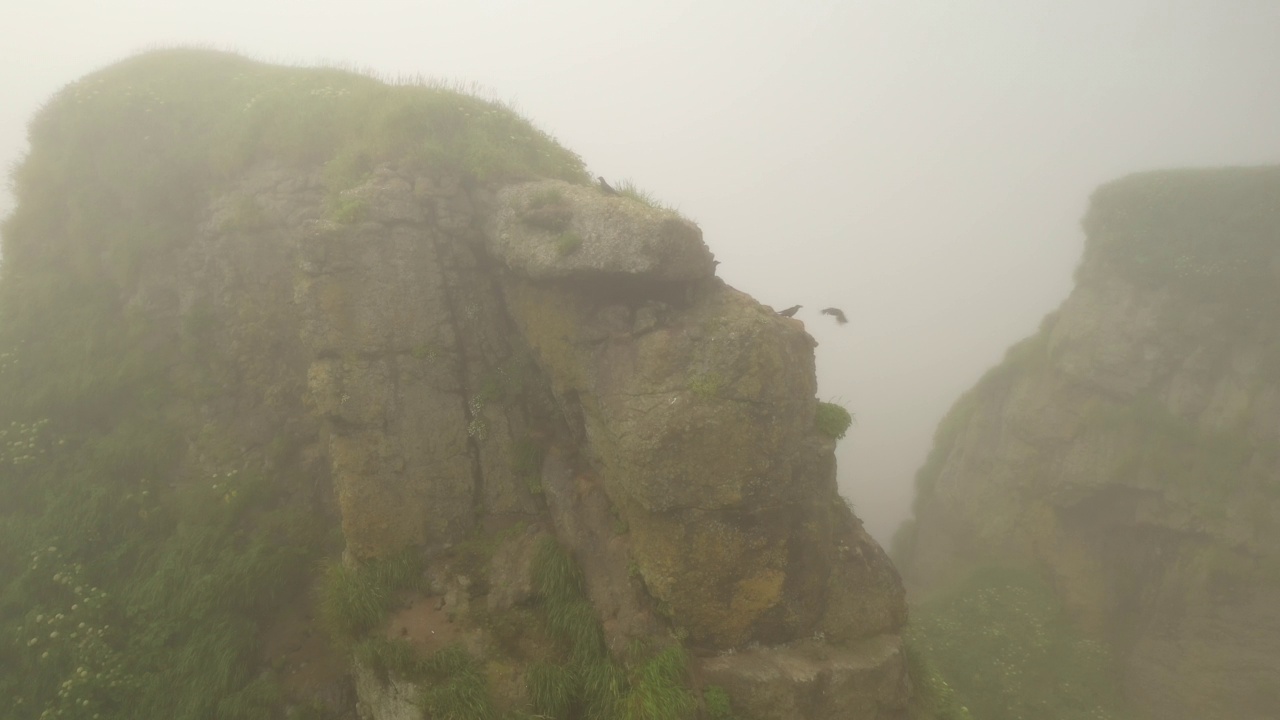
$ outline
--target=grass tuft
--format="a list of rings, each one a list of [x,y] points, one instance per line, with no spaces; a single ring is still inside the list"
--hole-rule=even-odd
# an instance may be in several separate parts
[[[381,682],[386,684],[393,676],[412,679],[423,675],[423,662],[409,643],[401,639],[391,640],[379,634],[375,634],[361,640],[353,649],[353,656],[357,662],[372,671]]]
[[[427,717],[443,720],[489,720],[495,716],[482,664],[461,648],[455,646],[441,650],[422,663],[426,684],[420,699],[420,707],[426,711]]]
[[[709,720],[734,720],[730,698],[728,692],[720,686],[710,685],[703,690],[703,701],[707,716]]]
[[[565,718],[570,716],[570,708],[577,702],[580,691],[578,680],[571,668],[563,665],[539,662],[530,665],[526,679],[526,686],[533,709],[537,715],[554,718]]]
[[[815,414],[815,426],[822,434],[837,440],[843,439],[846,435],[853,422],[853,416],[849,411],[839,404],[827,402],[819,402]]]
[[[342,647],[349,647],[384,622],[397,592],[416,587],[421,579],[421,560],[411,548],[389,558],[371,561],[355,569],[336,561],[330,562],[325,566],[318,592],[318,605],[322,624],[335,642]]]
[[[680,646],[672,646],[661,651],[640,665],[634,672],[631,679],[631,688],[623,703],[622,720],[677,720],[688,717],[697,705],[687,685],[688,656]]]
[[[581,236],[572,232],[566,231],[559,234],[554,241],[557,254],[562,257],[566,257],[577,251],[583,245],[583,240]]]
[[[660,201],[651,193],[640,188],[632,180],[624,180],[617,184],[616,190],[621,195],[641,203],[652,208],[665,211],[676,212],[677,208],[665,204]]]

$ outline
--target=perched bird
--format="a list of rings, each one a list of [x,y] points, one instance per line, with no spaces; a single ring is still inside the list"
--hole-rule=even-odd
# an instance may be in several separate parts
[[[600,188],[607,194],[612,195],[616,195],[620,194],[613,188],[607,182],[602,176],[598,176],[598,180]]]
[[[784,317],[793,317],[802,306],[800,305],[796,305],[781,311],[778,311],[778,314]]]
[[[847,318],[842,310],[832,307],[821,310],[821,314],[825,314],[833,316],[837,322],[837,323],[842,325],[848,322]]]

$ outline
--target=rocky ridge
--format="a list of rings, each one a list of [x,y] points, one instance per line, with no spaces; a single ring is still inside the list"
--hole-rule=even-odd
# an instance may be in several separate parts
[[[0,538],[10,545],[0,622],[15,639],[59,611],[86,612],[59,584],[73,570],[110,589],[89,619],[102,625],[92,654],[54,632],[48,646],[4,643],[0,656],[32,682],[4,683],[37,715],[69,706],[115,716],[260,717],[278,710],[386,719],[465,701],[473,714],[636,716],[634,705],[663,701],[673,717],[707,712],[703,691],[718,687],[741,718],[905,718],[909,688],[900,636],[906,612],[898,573],[835,490],[834,440],[817,428],[813,344],[801,325],[721,283],[699,227],[674,213],[588,186],[580,160],[503,107],[434,87],[393,87],[351,73],[274,68],[217,52],[163,50],[126,61],[66,87],[32,124],[32,154],[15,175],[19,207],[5,225],[0,311],[0,382],[8,400],[0,415],[27,436],[49,426],[62,436],[53,452],[1,477]]]
[[[938,430],[935,448],[919,477],[915,518],[894,543],[909,589],[923,597],[956,583],[977,565],[998,562],[1043,569],[1080,626],[1113,646],[1121,660],[1124,693],[1138,712],[1154,718],[1271,718],[1280,700],[1275,679],[1280,677],[1280,344],[1274,320],[1280,276],[1280,172],[1273,167],[1140,174],[1100,188],[1084,223],[1089,240],[1072,294],[1035,335],[1017,346],[957,403]]]

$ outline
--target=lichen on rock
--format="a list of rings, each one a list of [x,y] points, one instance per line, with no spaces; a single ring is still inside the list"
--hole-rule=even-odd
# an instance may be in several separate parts
[[[220,53],[168,50],[132,59],[70,86],[33,123],[31,157],[18,173],[19,208],[5,226],[0,378],[7,392],[0,418],[40,429],[39,412],[76,440],[75,461],[106,470],[86,478],[42,461],[0,480],[0,496],[43,520],[0,524],[0,546],[21,548],[21,563],[75,545],[82,560],[105,562],[101,583],[122,600],[104,611],[123,632],[99,658],[140,690],[141,708],[182,704],[181,717],[257,717],[308,706],[338,713],[314,688],[339,685],[331,660],[352,661],[361,708],[373,718],[398,717],[455,702],[512,711],[551,707],[548,686],[568,702],[616,709],[660,693],[685,713],[707,657],[742,649],[776,667],[802,656],[806,673],[770,680],[770,693],[788,700],[740,707],[742,717],[823,717],[833,707],[811,698],[830,679],[866,720],[901,718],[908,686],[899,651],[905,608],[897,573],[835,491],[834,440],[815,429],[814,341],[802,329],[721,282],[699,228],[676,213],[590,187],[578,158],[504,107],[439,88],[388,85],[352,73],[274,68]],[[14,656],[40,680],[29,688],[0,677],[0,687],[55,709],[65,680],[25,647]],[[259,646],[299,648],[315,603],[341,630],[334,649],[306,657]],[[552,546],[569,587],[548,593],[529,548]],[[0,607],[5,636],[26,637],[27,611]],[[751,667],[718,668],[724,687],[748,687]],[[92,517],[55,544],[66,506]],[[14,593],[51,598],[25,570]],[[36,493],[36,477],[57,478],[58,496]],[[163,626],[138,621],[135,606],[163,614]],[[598,684],[550,687],[591,673]],[[322,578],[311,577],[321,555],[329,555]]]

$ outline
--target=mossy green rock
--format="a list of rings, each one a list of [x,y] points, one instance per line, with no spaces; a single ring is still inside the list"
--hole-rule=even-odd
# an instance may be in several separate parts
[[[852,639],[890,631],[903,621],[901,590],[888,560],[852,519],[836,493],[831,441],[815,430],[813,342],[800,323],[784,318],[714,279],[681,286],[638,278],[604,287],[577,276],[552,284],[514,276],[504,283],[508,309],[549,376],[560,401],[569,407],[606,492],[629,528],[632,557],[645,586],[665,613],[695,641],[724,649],[753,641],[776,642],[819,632],[830,597],[855,597],[854,573],[834,571],[843,561],[876,567],[889,601],[875,611],[855,613],[842,626],[837,612],[827,615],[837,635]],[[613,203],[618,199],[597,195],[582,202]],[[847,561],[836,553],[838,545],[852,549]]]

